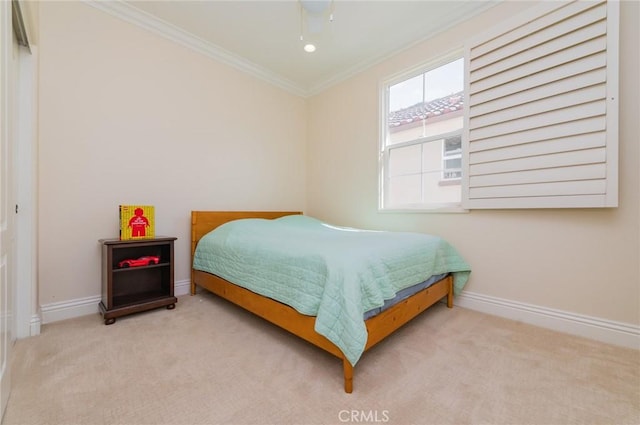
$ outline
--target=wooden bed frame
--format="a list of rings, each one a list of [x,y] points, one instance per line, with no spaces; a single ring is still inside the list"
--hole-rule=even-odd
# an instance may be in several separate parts
[[[353,392],[353,367],[338,347],[314,330],[315,317],[303,315],[287,305],[245,289],[210,273],[191,269],[191,294],[195,295],[197,285],[239,306],[321,348],[342,360],[344,373],[344,388],[347,393]],[[365,351],[369,349],[416,316],[443,298],[447,296],[447,307],[453,308],[453,280],[450,275],[375,316],[365,320],[368,336]],[[191,236],[191,257],[192,265],[197,242],[208,232],[229,221],[245,218],[261,218],[272,219],[301,212],[192,211]]]

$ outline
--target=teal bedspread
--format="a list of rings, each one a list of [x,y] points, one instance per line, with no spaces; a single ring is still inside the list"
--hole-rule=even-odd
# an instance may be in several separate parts
[[[450,244],[438,237],[419,233],[371,231],[333,226],[308,216],[292,215],[273,220],[259,219],[245,219],[228,222],[201,238],[194,254],[194,269],[209,272],[257,293],[289,305],[302,314],[316,316],[315,330],[340,348],[352,365],[356,364],[364,350],[368,337],[362,313],[383,305],[385,300],[393,298],[399,290],[421,282],[433,275],[452,272],[454,280],[454,293],[458,293],[466,283],[471,268]]]

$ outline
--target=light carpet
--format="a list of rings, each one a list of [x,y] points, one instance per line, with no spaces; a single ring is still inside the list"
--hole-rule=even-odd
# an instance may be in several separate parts
[[[355,367],[353,394],[343,392],[342,366],[340,360],[207,292],[180,298],[175,310],[160,309],[117,319],[117,323],[106,327],[98,314],[42,326],[42,335],[17,341],[14,350],[12,391],[2,424],[88,424],[326,424],[359,423],[416,424],[640,424],[640,352],[567,335],[456,307],[448,309],[442,303],[433,307],[367,353]]]

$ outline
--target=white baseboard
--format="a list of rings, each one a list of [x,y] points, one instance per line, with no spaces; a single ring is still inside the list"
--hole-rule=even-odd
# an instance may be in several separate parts
[[[29,336],[36,336],[40,334],[41,326],[41,315],[39,314],[34,314],[31,319],[30,322],[29,327],[30,333],[29,331]]]
[[[189,295],[190,293],[190,284],[191,286],[190,280],[186,280],[176,281],[174,284],[174,294],[177,298],[177,296]]]
[[[475,293],[464,291],[455,298],[455,305],[473,310],[562,332],[620,346],[636,349],[640,349],[640,326],[582,315]],[[41,323],[45,324],[91,314],[99,313],[98,305],[101,299],[100,295],[67,301],[42,305]],[[190,280],[175,281],[174,288],[174,296],[188,295],[190,291]],[[34,316],[31,323],[32,335],[40,334],[40,316]]]
[[[42,318],[42,324],[46,324],[82,316],[99,313],[99,309],[98,305],[101,300],[101,295],[76,299],[67,301],[45,304],[41,306]],[[174,295],[177,296],[185,295],[190,293],[190,280],[174,281]],[[39,334],[40,323],[38,321],[37,328]]]
[[[87,315],[94,314],[99,312],[98,305],[101,300],[101,296],[96,296],[81,298],[67,301],[45,304],[41,306],[42,318],[42,324],[46,324],[59,321]]]
[[[640,326],[572,313],[553,309],[494,297],[471,292],[465,291],[456,296],[455,304],[461,307],[513,320],[607,343],[634,349],[640,349]]]

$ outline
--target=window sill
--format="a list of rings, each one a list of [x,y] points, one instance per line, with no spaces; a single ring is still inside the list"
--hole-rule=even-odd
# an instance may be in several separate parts
[[[438,185],[441,186],[460,186],[461,184],[461,179],[459,178],[455,178],[457,179],[443,179],[439,180]]]
[[[467,213],[470,211],[464,208],[459,204],[443,204],[439,205],[424,205],[412,207],[407,206],[403,207],[395,207],[379,208],[377,213]]]

